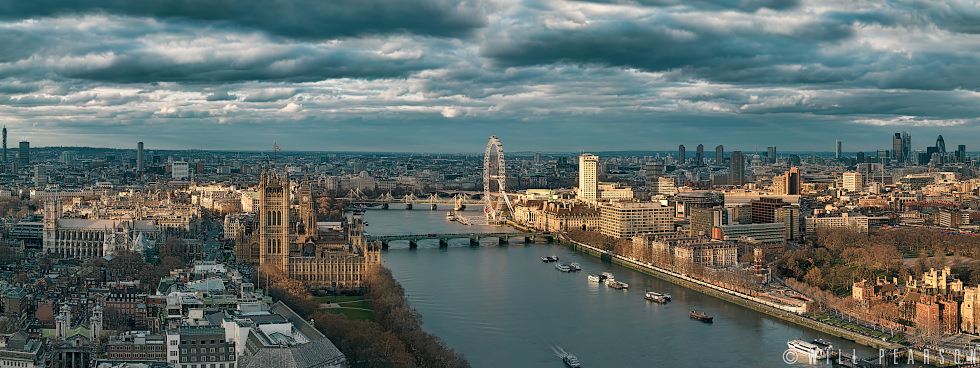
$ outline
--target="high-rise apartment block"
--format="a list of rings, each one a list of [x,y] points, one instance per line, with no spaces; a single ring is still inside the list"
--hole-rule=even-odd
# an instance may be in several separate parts
[[[838,159],[842,158],[842,144],[840,140],[836,140],[836,153],[835,158]]]
[[[681,144],[678,149],[678,165],[684,165],[686,161],[686,152],[685,145]]]
[[[579,178],[578,199],[585,201],[594,202],[598,197],[597,179],[598,169],[598,157],[590,154],[584,154],[579,157]]]

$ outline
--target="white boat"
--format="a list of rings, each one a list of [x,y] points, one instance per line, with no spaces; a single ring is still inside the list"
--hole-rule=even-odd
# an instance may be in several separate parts
[[[581,365],[578,359],[573,355],[569,353],[565,353],[562,357],[563,362],[569,367],[572,368],[579,368],[582,366]]]
[[[826,359],[827,355],[826,350],[822,349],[818,346],[814,344],[800,340],[793,340],[786,343],[788,348],[797,353],[806,356],[808,360],[819,360]]]
[[[446,220],[452,222],[450,221],[455,221],[456,219],[455,213],[453,211],[449,211],[446,216]]]
[[[581,270],[581,267],[579,263],[572,262],[569,266],[572,272],[573,271],[577,271]]]
[[[594,282],[599,283],[605,280],[605,276],[596,274],[591,274],[587,277],[590,282]]]
[[[605,279],[608,280],[612,280],[614,279],[614,275],[612,273],[608,272],[604,272],[603,271],[602,276],[605,276]]]
[[[571,270],[571,268],[563,263],[557,263],[555,266],[555,268],[563,272],[570,272]]]
[[[669,299],[665,294],[657,292],[649,291],[648,290],[645,294],[644,298],[648,300],[661,303],[665,303],[669,301]]]

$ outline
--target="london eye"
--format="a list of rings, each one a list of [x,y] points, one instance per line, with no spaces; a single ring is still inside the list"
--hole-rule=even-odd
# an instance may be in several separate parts
[[[501,221],[514,212],[513,208],[506,194],[506,175],[504,157],[502,145],[497,136],[491,136],[486,146],[485,152],[483,177],[484,185],[484,210],[489,222],[497,222]]]

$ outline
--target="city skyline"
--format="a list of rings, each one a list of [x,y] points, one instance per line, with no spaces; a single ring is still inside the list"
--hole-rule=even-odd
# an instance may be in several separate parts
[[[973,10],[961,3],[764,1],[739,2],[701,1],[683,3],[653,0],[634,3],[546,1],[397,2],[343,3],[257,1],[228,8],[225,3],[197,2],[185,6],[101,1],[4,2],[0,25],[7,36],[0,43],[6,53],[0,61],[0,122],[11,128],[11,142],[30,141],[35,146],[77,145],[124,148],[140,141],[161,149],[262,150],[270,141],[289,142],[284,148],[301,151],[475,152],[486,137],[497,134],[512,151],[575,151],[666,150],[679,144],[722,145],[747,152],[772,146],[831,153],[835,139],[842,139],[845,152],[890,149],[889,134],[909,130],[915,148],[941,134],[973,148],[980,139],[977,129],[979,73],[972,72],[980,57]]]

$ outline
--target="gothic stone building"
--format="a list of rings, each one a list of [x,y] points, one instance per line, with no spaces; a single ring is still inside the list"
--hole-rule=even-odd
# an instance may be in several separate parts
[[[342,231],[321,228],[317,222],[315,202],[309,181],[305,180],[292,192],[287,176],[281,176],[273,170],[262,173],[259,185],[258,242],[246,246],[258,247],[259,265],[275,265],[290,278],[310,283],[313,287],[360,287],[364,273],[371,264],[380,264],[380,250],[378,246],[368,244],[363,237],[363,217],[353,216],[350,221],[345,223]],[[247,248],[245,253],[255,253]],[[297,204],[292,206],[293,198]]]

